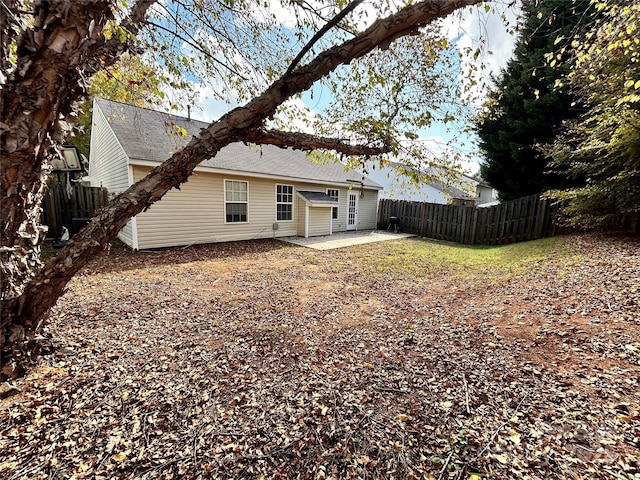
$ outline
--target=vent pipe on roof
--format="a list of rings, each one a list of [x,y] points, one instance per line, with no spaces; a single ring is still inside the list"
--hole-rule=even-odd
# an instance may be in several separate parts
[[[190,121],[190,105],[187,105],[187,120]]]

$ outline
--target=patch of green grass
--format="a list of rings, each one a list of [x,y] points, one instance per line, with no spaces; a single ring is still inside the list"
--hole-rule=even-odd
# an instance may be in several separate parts
[[[429,276],[445,272],[463,280],[473,278],[482,275],[485,281],[503,281],[514,275],[524,275],[542,262],[562,259],[562,264],[569,265],[577,261],[577,255],[567,247],[562,237],[553,237],[532,241],[499,246],[459,245],[426,239],[413,238],[395,242],[385,242],[385,246],[359,254],[362,266],[371,273],[391,272],[401,277],[414,276]]]
[[[52,257],[56,254],[58,250],[53,247],[53,242],[51,241],[44,241],[41,247],[41,257],[44,261]]]

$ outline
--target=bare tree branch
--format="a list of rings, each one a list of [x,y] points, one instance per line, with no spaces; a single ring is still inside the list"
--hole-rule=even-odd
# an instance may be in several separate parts
[[[305,55],[313,46],[321,38],[332,28],[336,25],[347,15],[360,4],[364,0],[354,0],[322,27],[301,50],[291,63],[285,74],[286,77],[292,72]]]
[[[325,149],[348,155],[365,156],[380,155],[391,152],[391,148],[386,145],[380,147],[376,147],[362,144],[358,145],[353,145],[340,139],[331,138],[296,132],[288,132],[273,130],[258,129],[247,132],[243,140],[257,144],[269,144],[285,148],[290,148],[302,150]]]
[[[227,70],[242,79],[247,81],[247,78],[237,71],[232,68],[231,67],[215,57],[210,51],[203,46],[184,28],[179,29],[185,32],[184,36],[179,34],[179,33],[157,23],[148,21],[147,23],[157,29],[167,32],[185,43],[208,58],[208,59],[222,68]]]

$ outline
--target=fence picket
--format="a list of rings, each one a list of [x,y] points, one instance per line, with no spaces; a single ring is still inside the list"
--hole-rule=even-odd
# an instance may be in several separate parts
[[[43,199],[42,224],[49,226],[48,236],[52,238],[56,238],[60,236],[62,232],[62,227],[65,226],[72,232],[72,224],[74,218],[88,218],[92,217],[95,211],[108,203],[108,197],[106,189],[99,187],[88,187],[80,185],[74,185],[70,199],[66,191],[66,185],[58,184],[49,187],[49,188]]]

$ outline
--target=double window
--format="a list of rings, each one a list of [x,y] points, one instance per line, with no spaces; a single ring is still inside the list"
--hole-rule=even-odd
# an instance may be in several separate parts
[[[293,220],[293,185],[284,185],[276,184],[276,221],[289,221]]]
[[[225,180],[225,218],[227,223],[248,222],[248,182],[244,181]]]
[[[339,190],[337,189],[327,189],[327,195],[333,199],[334,200],[339,201]],[[337,219],[338,217],[338,207],[332,207],[332,219]]]

